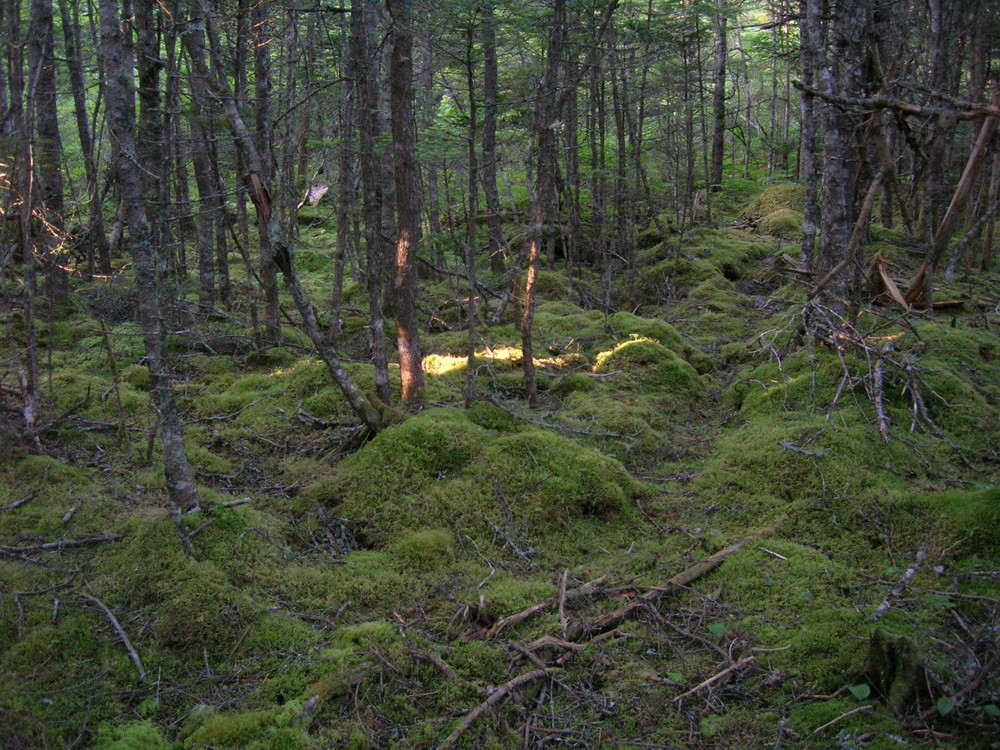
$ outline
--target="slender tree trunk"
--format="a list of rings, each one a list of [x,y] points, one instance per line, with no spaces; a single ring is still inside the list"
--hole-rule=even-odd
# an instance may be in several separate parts
[[[60,0],[60,11],[63,30],[66,62],[74,101],[74,111],[85,170],[90,216],[87,238],[88,273],[93,274],[96,266],[103,274],[111,274],[110,247],[100,205],[99,180],[89,123],[84,83],[83,64],[80,48],[80,30],[78,4],[75,0]]]
[[[259,2],[251,5],[251,35],[254,51],[255,109],[256,146],[259,156],[258,173],[264,185],[271,185],[274,181],[275,175],[270,114],[272,82],[271,84],[270,26],[267,3]],[[264,297],[264,314],[265,336],[270,342],[276,342],[280,339],[279,304],[274,240],[280,238],[272,237],[267,231],[260,234],[259,267],[260,282]],[[221,67],[217,75],[223,74]]]
[[[30,33],[28,37],[28,53],[29,77],[27,95],[27,105],[31,113],[28,120],[34,123],[32,158],[36,192],[40,206],[44,208],[46,224],[53,229],[36,238],[44,248],[46,287],[50,301],[66,301],[69,296],[69,277],[66,269],[67,259],[61,240],[65,212],[62,170],[62,144],[59,128],[54,41],[54,25],[52,0],[30,0]]]
[[[378,99],[378,65],[372,40],[374,15],[365,0],[352,3],[351,26],[351,77],[354,82],[357,99],[357,126],[359,137],[359,157],[363,200],[362,204],[366,253],[366,265],[365,280],[368,293],[372,350],[377,398],[385,404],[392,404],[392,392],[390,386],[382,284],[386,256],[380,230],[382,218],[382,208],[379,167],[375,149],[375,138],[380,129]]]
[[[555,182],[555,170],[557,162],[557,140],[555,131],[560,113],[558,77],[562,58],[562,43],[566,18],[566,0],[555,0],[552,27],[550,33],[544,74],[538,86],[534,119],[537,148],[537,173],[527,260],[527,275],[521,324],[524,377],[528,403],[533,409],[539,405],[537,382],[533,356],[533,327],[536,287],[539,268],[539,258],[548,214],[554,202]]]
[[[496,23],[493,0],[487,0],[482,11],[482,48],[484,69],[483,88],[482,161],[480,171],[487,211],[488,250],[491,269],[496,273],[502,272],[505,265],[506,244],[503,234],[497,175],[499,157],[496,138],[498,107],[498,67],[496,43]]]
[[[151,376],[153,402],[158,414],[164,453],[164,469],[168,494],[173,505],[187,512],[199,506],[199,495],[184,447],[183,434],[163,345],[162,302],[158,286],[156,249],[153,244],[144,205],[141,173],[152,166],[141,162],[137,141],[152,134],[137,132],[132,55],[128,53],[129,41],[123,32],[124,22],[120,17],[116,0],[100,0],[101,46],[106,75],[107,113],[133,262],[139,294],[139,311],[147,361]],[[151,81],[147,74],[144,83]]]
[[[711,191],[716,192],[721,188],[724,158],[726,114],[726,70],[728,55],[727,32],[727,17],[723,3],[720,3],[715,19],[716,40],[713,101],[711,168],[709,180]]]
[[[388,8],[392,16],[391,51],[389,75],[391,118],[394,153],[397,236],[393,293],[402,396],[403,404],[419,404],[423,399],[424,383],[421,346],[416,317],[416,259],[422,238],[420,215],[420,184],[416,153],[416,133],[412,91],[413,69],[412,49],[414,12],[409,0],[388,0]]]
[[[819,197],[819,166],[817,156],[817,141],[818,119],[815,97],[807,92],[801,95],[801,141],[800,152],[801,174],[804,190],[803,233],[800,250],[800,265],[807,270],[812,268],[820,216]],[[822,0],[801,0],[800,11],[802,20],[800,24],[800,60],[803,84],[814,88],[817,70],[820,66],[821,35],[820,30]]]
[[[980,266],[980,270],[989,273],[992,259],[995,226],[996,222],[995,218],[987,222],[984,238]],[[1000,153],[994,154],[988,194],[987,204],[991,206],[995,204],[1000,193]]]
[[[475,35],[474,22],[470,19],[467,29],[466,44],[466,79],[468,91],[468,106],[469,122],[467,147],[468,151],[468,191],[466,262],[466,274],[469,287],[469,296],[467,316],[468,335],[467,342],[467,365],[464,398],[467,407],[475,400],[475,352],[477,317],[477,281],[476,270],[478,193],[479,169],[476,148],[478,137],[477,106],[475,89],[474,50]]]

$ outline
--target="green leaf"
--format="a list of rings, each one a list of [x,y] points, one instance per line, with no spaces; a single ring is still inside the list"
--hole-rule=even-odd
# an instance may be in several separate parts
[[[991,717],[996,718],[1000,718],[1000,708],[995,704],[988,704],[983,707],[984,712]]]
[[[884,574],[888,576],[898,575],[904,571],[897,566],[893,566],[886,569]]]
[[[666,672],[666,677],[674,683],[683,684],[685,683],[685,679],[682,673],[678,672]]]
[[[708,630],[713,634],[719,637],[725,636],[727,629],[725,625],[721,623],[713,623],[708,625]]]
[[[867,699],[871,693],[871,687],[867,684],[861,684],[849,687],[849,690],[853,696],[859,700]]]
[[[937,702],[937,708],[940,715],[945,716],[952,711],[956,703],[947,697],[942,696]]]
[[[814,595],[809,591],[802,591],[799,593],[799,597],[806,600],[811,601],[815,599]]]

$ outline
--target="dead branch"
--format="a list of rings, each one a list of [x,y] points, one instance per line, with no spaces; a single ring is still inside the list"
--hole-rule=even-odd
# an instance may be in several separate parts
[[[503,700],[521,686],[548,676],[560,670],[554,668],[541,668],[518,676],[496,689],[484,702],[468,713],[447,738],[438,746],[439,750],[445,750],[452,747],[471,726],[481,716]]]
[[[732,672],[757,661],[756,657],[750,656],[741,659],[682,694],[674,698],[671,702],[676,703],[680,701],[684,698],[694,694]]]
[[[823,730],[854,714],[865,711],[871,710],[875,707],[871,705],[864,705],[844,713],[814,730],[812,734],[817,734]]]
[[[706,573],[716,568],[729,556],[741,549],[750,540],[743,540],[693,565],[672,578],[663,586],[650,588],[647,592],[613,611],[597,617],[587,622],[579,622],[567,630],[567,640],[580,641],[615,628],[643,607],[656,603],[664,593],[686,586]]]
[[[919,105],[884,95],[864,98],[843,97],[808,86],[794,79],[792,85],[804,93],[808,93],[834,104],[872,109],[894,109],[909,115],[931,117],[946,116],[961,120],[974,120],[985,116],[1000,117],[1000,107],[989,105],[978,105],[965,109],[952,109]]]
[[[81,597],[93,603],[99,608],[109,621],[125,647],[129,657],[133,664],[141,680],[146,681],[147,675],[139,656],[124,630],[115,616],[107,606],[95,596],[79,591],[75,592]]]
[[[821,451],[809,451],[786,441],[778,441],[779,445],[784,449],[812,457],[816,458],[820,458],[824,457],[830,453],[832,449],[828,449]]]
[[[56,550],[84,546],[117,540],[121,538],[121,534],[112,534],[98,537],[90,537],[74,539],[64,539],[57,541],[19,547],[0,545],[0,553],[14,556],[27,553]]]
[[[34,499],[38,492],[37,489],[29,492],[27,495],[4,506],[0,507],[0,512],[13,510],[29,502]]]
[[[925,543],[918,551],[913,565],[905,572],[895,587],[888,593],[883,601],[869,618],[872,622],[876,622],[891,608],[892,600],[901,596],[920,567],[923,562],[929,545]]]
[[[585,583],[580,586],[565,592],[565,598],[558,596],[554,596],[549,599],[535,604],[513,615],[502,618],[486,631],[474,634],[468,639],[489,638],[494,637],[507,627],[518,624],[538,613],[559,605],[561,600],[567,603],[582,597],[599,593],[610,578],[610,574],[604,574],[598,578]]]

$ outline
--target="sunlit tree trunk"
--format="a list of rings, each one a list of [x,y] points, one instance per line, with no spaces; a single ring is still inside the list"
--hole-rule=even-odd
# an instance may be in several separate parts
[[[420,216],[420,184],[416,153],[416,133],[412,91],[413,69],[412,51],[414,12],[409,0],[390,0],[387,4],[392,17],[391,50],[389,74],[391,121],[394,153],[397,235],[393,289],[393,310],[396,327],[402,398],[404,404],[417,404],[423,400],[424,383],[421,346],[416,317],[416,258],[422,239]]]

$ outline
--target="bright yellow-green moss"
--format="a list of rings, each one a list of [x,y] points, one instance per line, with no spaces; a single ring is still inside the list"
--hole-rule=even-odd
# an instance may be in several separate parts
[[[647,392],[661,391],[682,400],[696,396],[703,390],[697,373],[693,367],[668,348],[650,339],[638,338],[619,344],[609,351],[600,353],[595,360],[594,371],[601,374],[620,373],[620,382],[627,383],[627,387]]]
[[[802,234],[803,217],[799,211],[788,208],[781,208],[765,214],[760,218],[759,230],[766,234],[787,239],[792,239]]]

